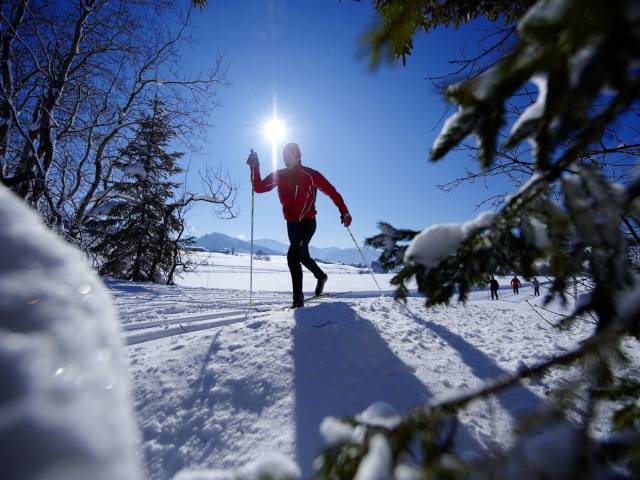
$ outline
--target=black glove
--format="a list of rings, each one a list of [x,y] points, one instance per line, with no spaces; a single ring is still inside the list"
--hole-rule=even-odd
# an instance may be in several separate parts
[[[252,150],[247,160],[247,164],[252,168],[253,168],[259,165],[259,162],[257,153]]]
[[[341,222],[345,227],[349,227],[352,221],[352,218],[349,212],[344,212],[346,213],[341,214]]]

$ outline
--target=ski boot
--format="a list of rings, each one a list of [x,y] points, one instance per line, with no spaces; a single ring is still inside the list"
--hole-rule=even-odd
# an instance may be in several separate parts
[[[294,298],[292,305],[291,304],[290,309],[304,308],[304,298],[305,297],[301,296],[299,297]]]
[[[324,286],[328,278],[328,277],[325,273],[324,276],[320,278],[317,280],[317,284],[315,290],[315,297],[319,297],[323,292]]]

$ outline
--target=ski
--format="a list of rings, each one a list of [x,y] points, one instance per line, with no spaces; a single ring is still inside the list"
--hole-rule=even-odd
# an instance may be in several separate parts
[[[312,296],[305,298],[304,303],[307,304],[305,303],[316,301],[324,298],[328,298],[337,296],[346,295],[354,292],[352,291],[345,291],[347,292],[329,293],[322,293],[321,295],[317,296]],[[283,309],[285,310],[296,310],[290,306],[287,307]]]

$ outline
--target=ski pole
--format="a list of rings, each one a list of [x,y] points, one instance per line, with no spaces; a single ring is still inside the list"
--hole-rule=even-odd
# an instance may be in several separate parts
[[[350,228],[351,227],[345,226],[347,229],[360,255],[363,260],[364,264],[367,265],[367,262],[363,253],[359,245]],[[376,278],[371,267],[370,268],[370,272],[373,279],[377,287],[381,293],[383,293],[382,289],[378,283]]]
[[[252,303],[252,275],[253,265],[254,233],[254,199],[255,193],[253,167],[252,165],[251,170],[251,222],[250,245],[250,283],[249,304],[251,307]],[[255,155],[254,149],[251,149],[251,156]]]

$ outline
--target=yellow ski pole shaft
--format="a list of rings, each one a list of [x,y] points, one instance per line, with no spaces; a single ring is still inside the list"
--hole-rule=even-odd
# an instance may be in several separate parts
[[[254,176],[253,165],[251,168],[251,221],[250,246],[250,283],[249,304],[251,307],[252,303],[252,295],[253,291],[252,284],[253,260],[254,238],[254,201],[255,193],[254,180]],[[251,155],[255,152],[251,149]]]
[[[367,265],[367,261],[361,249],[350,228],[351,227],[345,226],[347,229],[358,251],[359,252],[364,264]],[[372,268],[370,268],[370,272],[373,279],[377,287],[382,294],[383,292],[378,282],[373,272]]]

